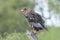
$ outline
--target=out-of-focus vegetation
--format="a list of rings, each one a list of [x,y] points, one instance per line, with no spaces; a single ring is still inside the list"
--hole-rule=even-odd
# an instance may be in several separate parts
[[[34,7],[34,3],[31,3],[27,0],[0,0],[0,40],[29,40],[27,37],[25,33],[22,32],[25,32],[26,29],[30,29],[30,27],[28,27],[28,25],[26,21],[24,16],[22,14],[20,10],[22,7],[28,7],[33,8]],[[59,32],[60,28],[52,28],[50,29],[49,27],[49,32],[47,32],[42,35],[41,36],[39,32],[37,35],[39,39],[40,40],[60,40],[60,34],[59,36],[60,32],[60,30]],[[59,10],[59,6],[55,5],[53,1],[51,0],[49,0],[49,6],[50,4],[49,8],[50,6],[50,12],[52,10],[56,10],[58,13],[60,9]],[[57,32],[58,32],[58,33],[57,34]],[[2,36],[3,36],[3,37],[2,38]]]
[[[24,7],[28,7],[33,8],[34,4],[33,6],[34,3],[31,3],[27,0],[0,0],[0,34],[2,35],[6,32],[10,33],[15,31],[18,32],[23,32],[28,28],[29,28],[26,21],[24,17],[20,11],[21,8]]]
[[[48,0],[49,6],[50,11],[56,11],[54,12],[60,13],[60,0]]]
[[[50,29],[49,27],[49,32],[45,32],[37,33],[38,39],[39,40],[60,40],[60,34],[59,36],[60,32],[60,28],[56,28],[52,27]],[[30,40],[25,33],[19,33],[15,32],[10,34],[7,33],[7,36],[5,37],[4,38],[0,36],[0,40]]]

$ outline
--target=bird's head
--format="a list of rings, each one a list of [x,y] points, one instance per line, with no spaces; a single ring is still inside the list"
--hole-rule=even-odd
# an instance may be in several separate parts
[[[26,14],[30,12],[32,10],[30,8],[26,7],[25,7],[21,9],[21,12],[24,14]]]

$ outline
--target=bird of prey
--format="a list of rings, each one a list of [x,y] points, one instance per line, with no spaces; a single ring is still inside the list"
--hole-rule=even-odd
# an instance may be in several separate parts
[[[40,15],[31,9],[27,7],[25,7],[21,9],[21,11],[26,18],[28,22],[32,27],[32,29],[33,27],[32,32],[36,33],[36,31],[43,30],[43,29],[47,30],[47,29],[44,24],[45,22],[41,16],[42,15]]]

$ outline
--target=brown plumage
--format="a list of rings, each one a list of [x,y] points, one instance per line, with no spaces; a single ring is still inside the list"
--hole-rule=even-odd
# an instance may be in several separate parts
[[[32,24],[33,28],[33,29],[37,31],[45,29],[47,30],[47,29],[44,24],[45,22],[41,16],[42,15],[40,15],[29,8],[25,7],[22,9],[21,10],[22,12],[27,19],[31,26]]]

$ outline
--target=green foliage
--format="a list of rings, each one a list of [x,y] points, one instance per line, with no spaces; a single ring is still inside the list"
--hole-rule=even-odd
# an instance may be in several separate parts
[[[59,33],[60,35],[60,33],[59,29],[60,31],[60,27],[50,27],[48,32],[46,32],[42,35],[40,35],[40,40],[59,40],[60,38],[58,37],[60,37]],[[39,35],[39,34],[38,33],[38,35]]]
[[[21,8],[24,7],[28,7],[33,8],[34,4],[33,6],[33,3],[29,3],[29,1],[27,0],[0,0],[0,34],[2,34],[2,36],[5,32],[9,32],[10,33],[15,31],[19,32],[23,32],[28,28],[29,28],[27,23],[24,17],[20,11]]]
[[[48,0],[49,6],[49,10],[52,11],[54,10],[55,11],[58,13],[60,13],[60,0]]]
[[[3,37],[0,36],[0,40],[29,40],[26,35],[27,34],[23,34],[14,32],[15,33],[7,34],[7,36],[3,38]]]
[[[40,32],[37,33],[38,40],[60,40],[60,27],[50,27],[48,32],[44,31]],[[3,38],[4,37],[0,36],[0,40],[29,40],[29,39],[25,33],[19,33],[15,32],[10,34],[6,33],[4,34],[7,35],[7,36]]]

